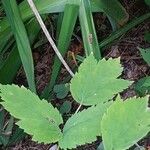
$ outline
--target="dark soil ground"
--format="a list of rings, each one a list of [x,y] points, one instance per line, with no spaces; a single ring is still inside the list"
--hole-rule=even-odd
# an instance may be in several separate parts
[[[122,65],[124,69],[122,74],[122,78],[129,80],[136,81],[142,77],[150,75],[150,70],[149,66],[145,63],[140,54],[138,47],[149,47],[150,43],[145,43],[144,37],[145,31],[150,31],[150,20],[146,20],[141,24],[137,26],[131,30],[119,39],[113,44],[104,50],[103,55],[106,59],[111,57],[115,58],[120,57]],[[35,49],[33,53],[35,64],[36,78],[38,91],[41,92],[49,81],[54,57],[54,53],[50,45],[46,42],[45,44]],[[130,16],[130,20],[140,16],[148,11],[147,7],[145,6],[143,1],[139,0],[122,0],[122,3],[126,9]],[[109,25],[107,18],[103,14],[97,13],[93,15],[99,39],[103,39],[108,36],[111,32],[110,23]],[[37,144],[36,142],[32,142],[30,137],[27,136],[26,138],[12,147],[8,148],[10,150],[47,150],[52,146],[50,145]],[[82,42],[81,37],[81,33],[76,28],[75,35],[72,37],[72,41],[69,50],[76,54],[80,54],[82,55],[84,51]],[[26,81],[25,76],[21,68],[16,78],[15,83],[22,84],[26,85]],[[136,95],[135,91],[134,91],[132,86],[121,94],[124,99]],[[77,149],[82,150],[95,150],[99,143],[98,141],[91,144],[77,148]],[[141,140],[139,144],[144,145],[148,149],[150,149],[150,138],[146,137],[145,139]],[[63,67],[61,73],[59,77],[58,84],[68,75]],[[67,57],[66,58],[71,65],[74,61]],[[42,32],[39,36],[39,39],[43,38]],[[48,28],[50,26],[49,20],[47,21]],[[52,32],[55,32],[55,29],[50,28]],[[74,107],[78,107],[75,104]],[[57,98],[55,102],[57,103]],[[52,23],[53,26],[53,22]]]

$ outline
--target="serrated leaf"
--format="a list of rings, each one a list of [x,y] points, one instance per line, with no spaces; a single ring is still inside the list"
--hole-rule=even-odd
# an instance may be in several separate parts
[[[101,134],[101,125],[100,127],[102,117],[106,110],[112,103],[113,102],[108,102],[110,103],[101,104],[97,106],[93,106],[87,109],[77,113],[72,116],[66,123],[63,130],[63,136],[61,140],[59,142],[59,146],[64,149],[69,149],[76,148],[76,146],[85,144],[86,143],[90,143],[96,140],[98,135],[99,137]]]
[[[146,98],[137,98],[139,99],[134,98],[128,99],[130,100],[123,101],[118,98],[117,99],[109,108],[106,113],[103,117],[101,124],[102,130],[102,134],[103,142],[105,150],[123,150],[127,149],[136,143],[147,134],[150,130],[150,111],[148,107],[148,97],[144,97]]]
[[[145,49],[139,48],[140,51],[142,56],[145,61],[145,63],[146,61],[149,66],[150,64],[150,48]]]
[[[71,85],[70,88],[73,98],[78,102],[84,105],[93,105],[105,102],[112,98],[114,95],[126,88],[131,84],[131,82],[123,80],[124,79],[117,79],[117,78],[121,73],[123,69],[122,68],[120,64],[120,60],[118,59],[110,59],[107,61],[104,59],[98,62],[97,61],[92,54],[90,56],[86,58],[79,68],[78,74],[77,72],[74,77],[71,81]]]
[[[15,117],[20,120],[17,124],[18,125],[23,129],[24,129],[27,134],[33,135],[33,140],[36,141],[40,142],[49,143],[56,142],[61,138],[62,134],[59,128],[59,125],[63,122],[60,114],[59,111],[46,101],[44,100],[40,100],[37,95],[36,95],[29,90],[22,86],[21,88],[15,85],[1,85],[0,83],[0,95],[3,101],[1,103],[8,112]]]

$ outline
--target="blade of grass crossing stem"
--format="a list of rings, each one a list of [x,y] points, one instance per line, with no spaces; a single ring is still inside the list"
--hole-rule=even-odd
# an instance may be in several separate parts
[[[15,78],[17,72],[21,65],[21,60],[18,52],[17,45],[15,44],[12,49],[9,55],[5,61],[4,65],[0,69],[0,81],[3,85],[4,84],[12,83],[14,78]],[[26,25],[26,27],[28,35],[30,42],[31,46],[32,45],[36,38],[40,30],[40,27],[36,19],[31,19]]]
[[[66,53],[70,43],[72,34],[73,34],[73,30],[76,22],[79,9],[79,7],[78,5],[68,4],[65,7],[64,15],[63,19],[59,36],[58,43],[58,49],[59,49],[62,56],[64,57]],[[50,93],[52,90],[56,81],[59,71],[60,71],[61,63],[57,56],[55,56],[53,68],[50,82],[48,84],[44,90],[41,96],[42,98],[46,98],[47,99],[50,95]]]
[[[63,12],[64,10],[65,5],[68,3],[68,0],[43,0],[45,1],[34,0],[35,3],[38,9],[41,14],[60,12]],[[0,48],[0,53],[1,51],[1,50],[6,43],[8,39],[12,36],[10,28],[10,23],[9,25],[8,21],[6,17],[0,22],[0,43],[1,47]],[[31,17],[32,15],[33,17],[33,13],[28,4],[26,0],[25,0],[21,3],[20,3],[19,7],[23,21],[25,21]],[[101,12],[105,11],[106,14],[106,9],[102,8],[102,2],[105,4],[103,1],[99,4],[101,5],[97,5],[97,1],[100,2],[99,0],[91,1],[92,6],[92,12]],[[109,4],[108,2],[107,6]],[[71,2],[70,0],[69,2]]]
[[[147,13],[140,17],[135,19],[128,24],[123,27],[110,35],[109,37],[104,40],[100,43],[100,48],[102,48],[110,44],[115,40],[124,34],[137,25],[143,22],[143,21],[148,19],[149,17],[150,19],[150,13]],[[9,30],[4,31],[3,34],[1,31],[0,34],[1,32],[0,37],[0,43],[1,47],[0,48],[0,52],[1,52],[9,39],[12,35],[10,31],[10,27],[9,29],[8,27]],[[3,24],[4,27],[7,24]]]
[[[89,54],[93,53],[96,59],[101,59],[101,55],[100,53],[99,46],[96,33],[91,10],[90,0],[81,0],[81,4],[79,14],[80,23],[81,27],[83,41],[84,43],[84,47],[86,54],[86,56],[91,55]]]
[[[150,13],[146,13],[148,14],[145,14],[141,16],[140,17],[135,19],[123,27],[113,33],[108,37],[101,42],[100,41],[99,47],[100,45],[100,49],[105,47],[106,46],[110,44],[115,40],[117,39],[124,34],[137,25],[141,23],[145,20],[149,18],[150,18]]]
[[[53,13],[59,12],[59,10],[60,8],[63,12],[64,6],[63,2],[68,0],[43,0],[45,1],[39,0],[34,0],[34,2],[40,14]],[[20,3],[19,8],[21,15],[23,21],[25,21],[30,18],[34,16],[32,11],[29,6],[27,1],[25,0],[24,1]],[[10,25],[6,17],[1,21],[0,26],[1,26],[0,30],[0,33],[4,31],[8,28],[10,27]]]
[[[40,14],[57,13],[64,12],[65,5],[68,3],[68,0],[34,0],[35,4],[37,8],[40,13]],[[2,44],[3,45],[5,45],[7,41],[12,35],[10,28],[10,25],[6,17],[1,21],[0,22],[0,46],[1,44],[0,51],[1,51]],[[21,15],[23,21],[25,21],[33,16],[33,13],[28,4],[26,0],[25,0],[19,4],[19,7]],[[95,12],[102,11],[99,6],[94,2],[96,1],[92,1],[92,11]],[[69,3],[70,3],[75,0],[70,0]]]
[[[34,68],[32,54],[28,37],[26,32],[25,27],[22,21],[19,11],[16,1],[17,0],[2,0],[6,14],[10,23],[11,27],[17,43],[17,45],[19,52],[22,63],[25,71],[29,87],[31,90],[32,91],[36,93],[36,90],[34,78]]]
[[[34,0],[34,2],[40,14],[57,13],[64,12],[65,5],[68,3],[68,0],[43,0],[45,1],[39,0]],[[20,11],[23,21],[25,21],[34,15],[33,14],[33,13],[29,6],[27,1],[25,0],[23,2],[19,4],[19,7]],[[1,28],[0,29],[0,33],[10,26],[6,18],[0,23]],[[92,2],[92,7],[93,9],[91,10],[95,12],[100,11],[100,10],[96,3],[94,2]],[[73,2],[75,0],[69,0],[69,3]]]
[[[40,1],[38,0],[34,0],[35,4],[37,7],[37,8],[41,14],[52,13],[58,12],[62,12],[64,9],[64,7],[68,0],[43,0],[45,1],[41,0]],[[11,28],[10,30],[10,25],[7,18],[6,17],[1,21],[0,22],[0,43],[1,47],[0,48],[0,53],[1,51],[6,44],[9,39],[12,35]],[[31,18],[33,15],[33,13],[29,6],[27,1],[25,0],[21,3],[20,2],[19,8],[21,15],[23,21],[27,21],[26,20]]]

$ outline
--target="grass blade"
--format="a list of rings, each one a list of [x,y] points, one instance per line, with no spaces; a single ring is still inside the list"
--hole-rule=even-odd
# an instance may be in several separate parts
[[[26,75],[29,87],[33,92],[36,92],[34,77],[34,68],[32,54],[29,41],[27,35],[25,28],[23,23],[19,12],[18,7],[15,0],[3,0],[2,3],[3,1],[4,8],[9,21],[13,32],[16,40],[20,56]]]
[[[84,42],[84,46],[86,54],[86,56],[91,55],[89,54],[93,53],[96,59],[101,59],[101,55],[100,53],[99,46],[96,33],[92,15],[91,8],[90,0],[81,0],[81,4],[79,14],[80,23],[81,27],[83,42]]]
[[[57,13],[63,12],[66,4],[68,3],[68,0],[43,0],[45,1],[39,0],[34,0],[35,3],[38,10],[40,14]],[[0,51],[1,53],[2,45],[5,46],[5,45],[8,40],[12,35],[9,22],[8,21],[6,17],[1,21],[0,22],[0,42],[1,48],[0,46]],[[26,0],[25,0],[21,3],[20,3],[19,7],[21,15],[23,21],[25,21],[33,16],[33,13],[28,4]],[[95,1],[92,1],[92,11],[95,12],[102,11],[98,5],[97,5]],[[75,2],[74,1],[74,0],[70,0],[69,3]],[[80,1],[78,0],[78,1],[76,0],[78,3],[80,3]]]
[[[8,57],[5,61],[4,65],[0,69],[0,81],[3,85],[4,84],[12,83],[14,78],[15,78],[17,72],[21,65],[21,61],[17,47],[17,45],[15,44],[10,53]],[[27,23],[26,27],[29,38],[31,44],[33,44],[33,43],[35,40],[39,31],[40,31],[40,27],[37,21],[35,20],[37,19],[33,19]]]
[[[57,13],[63,12],[66,4],[68,3],[68,0],[43,0],[45,1],[39,0],[34,0],[34,2],[40,14]],[[33,16],[33,13],[28,4],[26,0],[24,0],[19,6],[20,11],[21,15],[23,21],[25,21]],[[0,22],[0,35],[4,34],[7,30],[8,33],[8,28],[10,28],[10,23],[9,25],[8,21],[6,17]],[[97,12],[97,11],[101,11],[101,10],[98,5],[94,2],[92,2],[92,11]],[[69,3],[73,2],[75,0],[70,0]]]
[[[149,18],[150,18],[150,13],[146,13],[148,14],[145,14],[141,16],[140,17],[135,19],[126,25],[115,32],[113,33],[99,44],[100,48],[102,48],[108,45],[117,39],[122,35],[124,34],[131,29],[137,25],[141,23],[145,20]]]
[[[76,21],[78,13],[79,7],[78,5],[68,4],[67,4],[65,8],[63,20],[61,27],[61,30],[59,35],[58,44],[58,48],[60,51],[62,56],[65,56],[66,53],[69,46],[69,45],[73,31]],[[57,57],[55,57],[53,68],[53,69],[50,82],[44,90],[41,96],[43,98],[48,98],[50,94],[50,93],[52,90],[57,78],[59,71],[60,71],[61,63]]]
[[[64,13],[59,13],[57,21],[57,25],[56,32],[56,36],[57,46],[58,44],[58,40],[60,32],[63,19]]]

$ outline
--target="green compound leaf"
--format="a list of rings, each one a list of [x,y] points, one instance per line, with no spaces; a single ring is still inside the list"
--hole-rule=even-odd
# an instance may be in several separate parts
[[[81,145],[95,141],[97,136],[101,136],[101,125],[100,127],[102,117],[104,113],[105,113],[107,109],[112,103],[113,102],[107,102],[109,103],[102,104],[95,106],[93,106],[87,109],[82,111],[75,114],[70,118],[69,119],[65,125],[63,131],[63,136],[61,140],[59,142],[59,146],[63,149],[70,149],[75,148],[79,145]]]
[[[130,100],[123,101],[118,98],[117,99],[109,108],[106,113],[103,117],[101,125],[102,129],[102,136],[105,150],[123,150],[127,149],[136,143],[147,134],[150,130],[150,111],[148,107],[148,97],[144,97],[146,98],[137,98],[139,99],[134,98],[128,99]]]
[[[15,85],[1,85],[0,83],[0,95],[3,101],[1,103],[7,111],[9,111],[11,115],[12,115],[18,119],[19,119],[19,122],[17,122],[17,126],[18,125],[27,133],[33,136],[33,140],[35,141],[47,143],[51,143],[56,142],[62,137],[62,134],[59,128],[59,125],[63,122],[62,118],[57,109],[56,109],[50,104],[46,101],[44,100],[40,100],[37,95],[36,95],[29,90],[22,86],[21,88]]]
[[[77,72],[74,77],[71,81],[71,85],[70,88],[73,98],[78,102],[84,105],[93,105],[105,102],[112,98],[114,95],[126,88],[131,84],[131,82],[123,80],[124,79],[117,79],[117,77],[121,74],[122,70],[119,59],[110,59],[107,61],[104,59],[98,62],[97,61],[92,54],[90,56],[86,58],[79,68],[78,74]]]

